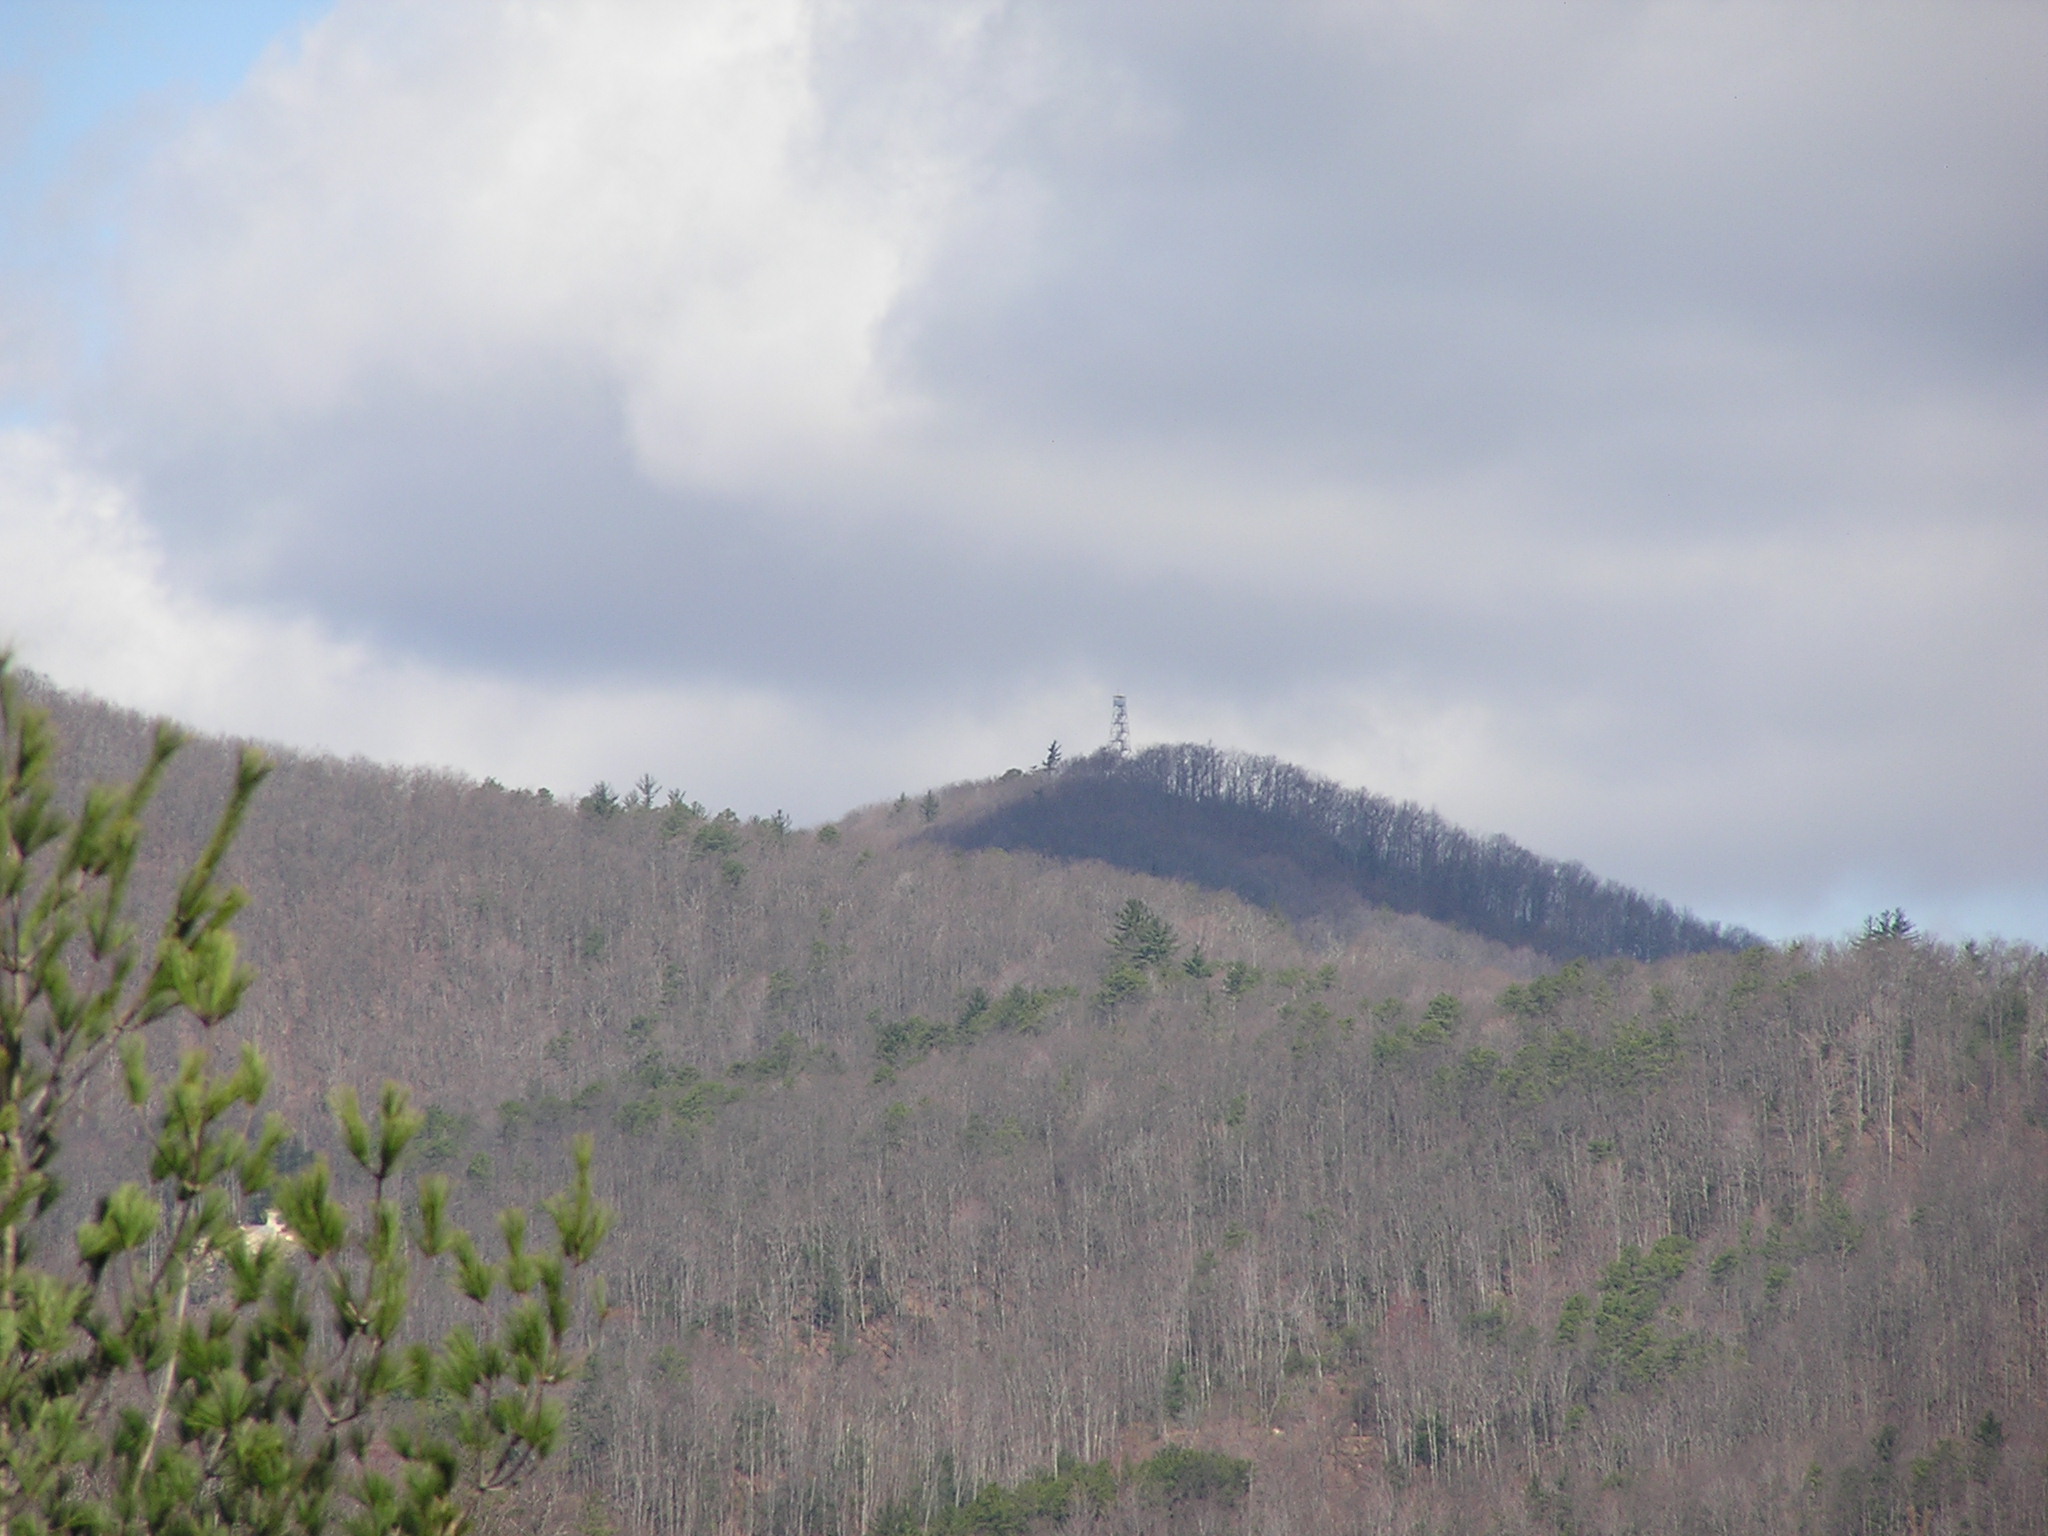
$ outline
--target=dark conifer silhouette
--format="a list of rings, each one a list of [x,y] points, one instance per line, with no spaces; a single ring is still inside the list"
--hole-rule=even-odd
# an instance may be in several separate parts
[[[937,831],[954,846],[1026,849],[1063,858],[1093,858],[1158,877],[1191,880],[1296,917],[1337,916],[1362,902],[1452,923],[1486,937],[1560,959],[1618,956],[1647,960],[1685,953],[1733,950],[1762,942],[1746,930],[1712,923],[1572,863],[1539,856],[1503,836],[1481,837],[1460,829],[1429,809],[1352,789],[1275,759],[1197,744],[1154,746],[1127,757],[1104,752],[1070,766],[1055,782]]]

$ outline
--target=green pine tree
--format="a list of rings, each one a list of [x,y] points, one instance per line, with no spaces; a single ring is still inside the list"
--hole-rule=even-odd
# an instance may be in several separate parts
[[[91,788],[74,814],[56,806],[56,745],[46,713],[24,705],[0,652],[0,1356],[0,1527],[9,1532],[237,1533],[400,1532],[454,1536],[480,1496],[516,1481],[554,1446],[562,1420],[561,1390],[577,1375],[605,1309],[601,1282],[584,1279],[612,1218],[592,1197],[589,1145],[578,1145],[571,1189],[544,1204],[553,1235],[529,1247],[525,1211],[504,1212],[496,1263],[449,1220],[446,1178],[401,1179],[400,1162],[424,1123],[401,1086],[387,1083],[369,1116],[346,1089],[332,1100],[343,1146],[370,1182],[368,1203],[352,1211],[333,1196],[327,1159],[282,1173],[291,1131],[278,1115],[260,1113],[269,1071],[252,1045],[223,1067],[204,1044],[163,1073],[151,1061],[151,1027],[183,1013],[207,1030],[234,1013],[251,982],[231,924],[247,898],[219,881],[221,864],[269,765],[244,751],[221,818],[151,938],[129,911],[145,811],[182,739],[165,725],[132,783]],[[89,1085],[111,1070],[123,1076],[131,1105],[155,1124],[151,1158],[136,1178],[102,1194],[70,1243],[51,1228],[57,1151]],[[443,1270],[469,1304],[469,1318],[437,1339],[409,1326],[410,1304],[424,1270]],[[272,1220],[244,1227],[241,1201],[269,1199]]]

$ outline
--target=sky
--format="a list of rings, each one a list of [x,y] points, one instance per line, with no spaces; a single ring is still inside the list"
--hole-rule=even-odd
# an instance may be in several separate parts
[[[819,822],[862,803],[1101,745],[1121,692],[1138,742],[1192,739],[1272,753],[1778,937],[1839,934],[1891,906],[1944,936],[2048,939],[2048,7],[1625,0],[1539,5],[1433,0],[674,0],[0,1],[0,640],[55,682],[216,731],[572,792],[646,773],[707,803]]]

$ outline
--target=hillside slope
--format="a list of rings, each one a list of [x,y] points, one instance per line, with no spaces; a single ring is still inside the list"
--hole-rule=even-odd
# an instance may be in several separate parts
[[[1013,782],[875,808],[813,832],[661,805],[601,817],[449,777],[293,758],[268,785],[234,858],[255,900],[242,925],[263,979],[235,1027],[271,1053],[281,1095],[315,1147],[327,1087],[397,1075],[434,1106],[422,1160],[455,1174],[471,1220],[553,1182],[569,1132],[589,1128],[621,1223],[607,1259],[622,1306],[561,1458],[508,1529],[607,1521],[627,1532],[1172,1529],[1277,1532],[2043,1530],[2048,1239],[2048,967],[2030,950],[1959,951],[1908,941],[1542,966],[1529,951],[1365,905],[1320,937],[1229,894],[1090,862],[948,846],[942,839],[1020,793]],[[227,748],[197,742],[165,788],[149,896],[227,783]],[[142,723],[79,699],[52,699],[79,772],[108,777],[133,765]],[[1128,1476],[1166,1443],[1249,1460],[1250,1485]],[[1064,1523],[997,1492],[1065,1463],[1077,1498]],[[105,1131],[71,1148],[79,1188],[99,1180],[132,1138],[110,1106]]]
[[[1422,807],[1343,787],[1276,759],[1190,744],[1155,746],[1127,758],[1101,753],[1023,786],[973,817],[955,821],[942,836],[956,847],[1029,850],[1065,858],[1095,858],[1126,868],[1234,892],[1255,906],[1276,908],[1294,921],[1340,932],[1355,924],[1362,908],[1377,906],[1424,916],[1559,960],[1621,956],[1647,961],[1690,952],[1733,951],[1761,942],[1755,934],[1707,922],[1574,864],[1537,856],[1502,836],[1481,839]]]

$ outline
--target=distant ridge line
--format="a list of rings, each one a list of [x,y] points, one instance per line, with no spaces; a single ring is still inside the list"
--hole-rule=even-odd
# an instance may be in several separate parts
[[[1746,929],[1714,923],[1573,863],[1539,856],[1503,835],[1480,838],[1421,806],[1345,786],[1277,758],[1203,745],[1154,745],[1120,759],[1104,752],[1073,763],[1040,792],[947,832],[948,840],[967,845],[1025,847],[1069,857],[1096,857],[1121,866],[1229,889],[1263,904],[1303,906],[1313,893],[1341,885],[1365,901],[1432,918],[1561,960],[1614,956],[1651,960],[1682,953],[1735,950],[1765,942]]]

